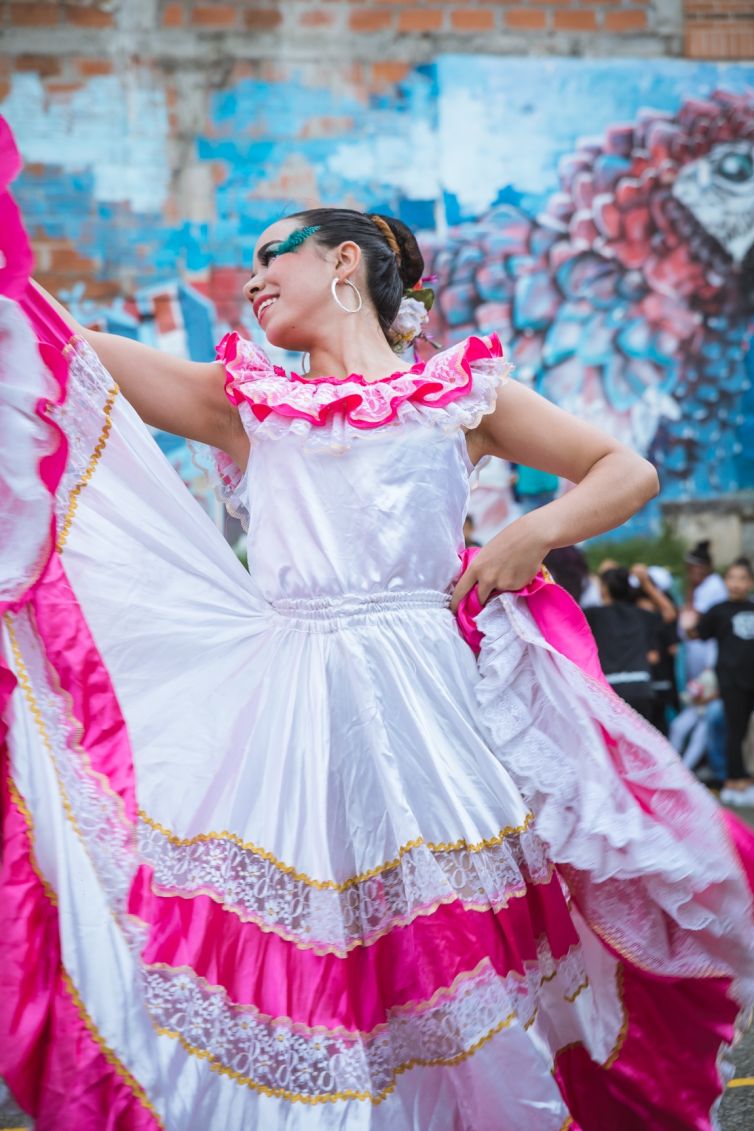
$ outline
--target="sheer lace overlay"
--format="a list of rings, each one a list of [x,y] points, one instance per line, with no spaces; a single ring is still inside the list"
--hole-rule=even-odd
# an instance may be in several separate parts
[[[343,1029],[311,1028],[285,1018],[270,1018],[253,1007],[233,1003],[222,988],[208,984],[190,971],[161,966],[149,966],[145,972],[145,997],[154,1025],[160,1033],[178,1038],[185,1048],[251,1088],[293,1101],[324,1102],[353,1098],[379,1102],[394,1089],[397,1076],[414,1066],[458,1063],[511,1024],[527,1028],[534,1024],[539,1008],[568,1010],[588,985],[580,950],[576,946],[560,960],[554,960],[545,940],[541,940],[539,961],[525,964],[524,971],[500,976],[486,958],[476,969],[458,977],[448,988],[439,990],[432,999],[388,1010],[387,1020],[368,1033]]]
[[[208,834],[193,842],[182,843],[142,817],[139,836],[141,856],[153,867],[156,887],[186,895],[205,893],[244,920],[255,922],[304,948],[342,955],[356,946],[367,945],[390,930],[457,899],[470,909],[499,910],[511,899],[526,894],[527,885],[547,883],[553,874],[539,838],[528,828],[506,831],[479,846],[435,846],[422,843],[405,848],[399,859],[366,876],[339,883],[312,880],[279,863],[262,850],[238,843],[234,838]]]
[[[63,548],[75,510],[77,497],[96,467],[96,463],[104,448],[110,428],[110,413],[119,389],[102,365],[94,351],[84,339],[75,336],[65,351],[70,371],[66,399],[62,404],[51,407],[49,417],[64,431],[68,444],[68,456],[63,477],[56,493],[55,501],[58,535],[58,550]]]
[[[67,694],[57,683],[33,624],[31,610],[27,606],[14,616],[7,616],[6,623],[15,672],[31,718],[53,767],[64,810],[71,825],[84,845],[111,906],[133,946],[138,950],[145,940],[145,928],[128,916],[126,909],[129,890],[138,862],[134,829],[125,816],[121,799],[110,788],[106,780],[95,772],[79,743],[80,725],[74,717]]]

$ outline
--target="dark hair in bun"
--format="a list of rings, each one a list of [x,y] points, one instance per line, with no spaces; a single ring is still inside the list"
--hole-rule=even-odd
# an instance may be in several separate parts
[[[409,228],[399,219],[378,214],[369,214],[343,208],[317,208],[293,214],[289,219],[300,220],[302,227],[318,224],[319,230],[310,238],[325,247],[333,248],[346,241],[350,240],[358,244],[364,257],[369,295],[376,311],[381,327],[386,334],[397,315],[404,291],[419,282],[424,270],[424,261],[415,237]]]
[[[630,582],[630,574],[628,569],[622,566],[618,566],[604,571],[600,574],[600,578],[610,597],[614,601],[632,602],[635,598]]]

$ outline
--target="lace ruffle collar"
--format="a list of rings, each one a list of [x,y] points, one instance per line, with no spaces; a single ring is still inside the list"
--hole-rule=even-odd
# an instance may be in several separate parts
[[[307,378],[274,365],[259,347],[234,332],[225,336],[217,347],[217,357],[226,368],[226,394],[233,405],[247,405],[258,422],[272,415],[306,422],[312,427],[322,427],[341,414],[344,423],[363,429],[375,428],[396,420],[404,407],[443,408],[471,393],[474,380],[473,368],[477,362],[496,362],[495,369],[502,368],[503,349],[497,335],[470,338],[405,371],[395,372],[375,382],[355,374],[342,378]]]

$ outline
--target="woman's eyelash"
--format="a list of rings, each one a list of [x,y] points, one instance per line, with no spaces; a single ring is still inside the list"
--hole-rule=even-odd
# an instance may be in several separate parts
[[[271,259],[276,257],[278,253],[277,248],[269,248],[264,251],[260,257],[260,261],[263,266],[268,266]]]

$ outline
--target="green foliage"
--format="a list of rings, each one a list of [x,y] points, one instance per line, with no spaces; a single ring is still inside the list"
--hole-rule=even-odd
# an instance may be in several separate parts
[[[248,570],[248,563],[246,541],[245,536],[242,536],[233,547],[234,552],[243,566]]]
[[[581,546],[591,570],[595,570],[604,559],[613,559],[627,567],[637,563],[666,566],[677,580],[682,577],[684,570],[683,559],[687,549],[686,544],[675,535],[667,523],[658,537],[636,537],[619,540],[592,539]]]

